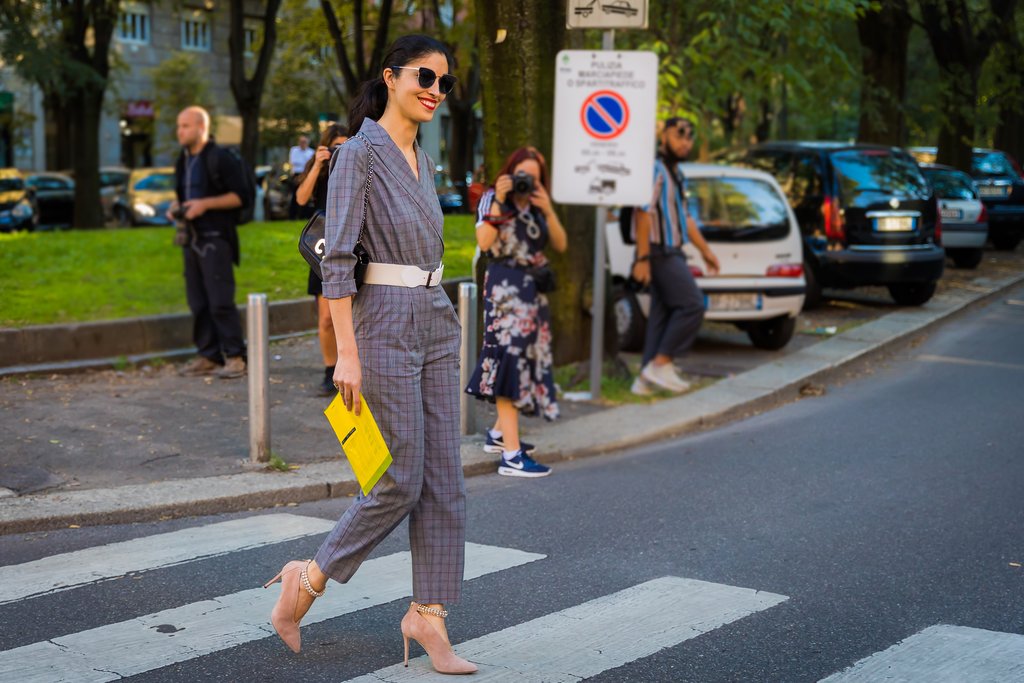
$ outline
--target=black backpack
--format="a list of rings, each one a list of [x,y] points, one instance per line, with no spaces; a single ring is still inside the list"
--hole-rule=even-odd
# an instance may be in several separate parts
[[[241,197],[243,204],[238,210],[237,225],[242,225],[250,222],[254,219],[255,209],[257,180],[253,167],[248,164],[235,149],[217,146],[217,154],[230,154],[242,170],[245,187],[245,194]],[[208,180],[211,186],[219,192],[226,188],[220,177],[217,159],[214,154],[207,154],[206,161]]]
[[[619,212],[619,226],[623,243],[629,245],[635,244],[635,240],[633,234],[634,207],[630,206],[621,206]]]

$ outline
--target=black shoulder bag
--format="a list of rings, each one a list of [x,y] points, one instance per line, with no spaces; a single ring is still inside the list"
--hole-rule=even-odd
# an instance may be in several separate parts
[[[302,229],[298,245],[299,251],[317,277],[323,280],[321,264],[326,252],[325,229],[325,212],[317,210]],[[360,134],[355,135],[362,139],[367,148],[368,156],[368,168],[364,191],[362,214],[359,235],[352,254],[356,257],[355,277],[357,288],[362,286],[367,266],[372,259],[362,242],[366,226],[368,200],[374,172],[373,167],[374,154],[370,145]],[[329,164],[332,172],[337,156],[337,149]]]

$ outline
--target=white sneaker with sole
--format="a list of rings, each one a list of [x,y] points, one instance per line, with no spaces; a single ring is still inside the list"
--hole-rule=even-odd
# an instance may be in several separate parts
[[[678,376],[672,363],[668,363],[664,365],[656,365],[652,361],[643,367],[641,374],[642,379],[648,382],[671,392],[679,393],[689,390],[690,384]]]
[[[644,380],[642,376],[638,375],[633,382],[630,390],[632,394],[639,396],[650,396],[654,394],[654,390],[650,383]]]

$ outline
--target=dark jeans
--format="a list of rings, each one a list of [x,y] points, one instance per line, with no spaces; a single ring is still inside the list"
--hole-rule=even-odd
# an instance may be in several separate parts
[[[231,247],[227,240],[219,236],[200,235],[194,242],[183,248],[187,302],[194,318],[193,339],[199,354],[217,363],[222,363],[224,358],[244,356],[246,351],[241,327],[240,316],[234,301],[235,287]]]
[[[671,357],[687,350],[694,342],[704,317],[704,299],[687,264],[685,256],[676,248],[668,248],[652,243],[650,267],[652,277],[650,285],[651,303],[647,323],[643,357],[644,366],[660,353]]]

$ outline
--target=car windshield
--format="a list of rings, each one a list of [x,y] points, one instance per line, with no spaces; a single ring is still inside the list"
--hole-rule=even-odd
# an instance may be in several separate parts
[[[166,191],[175,189],[175,181],[173,173],[154,173],[137,181],[133,187],[135,190],[158,191]]]
[[[0,192],[19,191],[24,189],[24,183],[22,179],[18,177],[8,177],[4,178],[0,178]]]
[[[1000,177],[1007,176],[1017,176],[1009,160],[1001,152],[977,152],[973,155],[972,164],[972,173],[977,176],[986,177],[996,176]]]
[[[713,241],[759,241],[784,238],[789,232],[789,219],[785,199],[769,183],[752,178],[711,177],[687,179],[687,194],[689,208],[705,237]]]
[[[972,179],[967,175],[957,171],[937,170],[926,169],[922,171],[940,199],[965,200],[978,199]]]
[[[895,196],[917,198],[928,198],[931,194],[929,188],[916,163],[909,156],[884,150],[846,150],[831,154],[831,158],[839,181],[841,196],[848,201],[862,193],[877,193]]]

